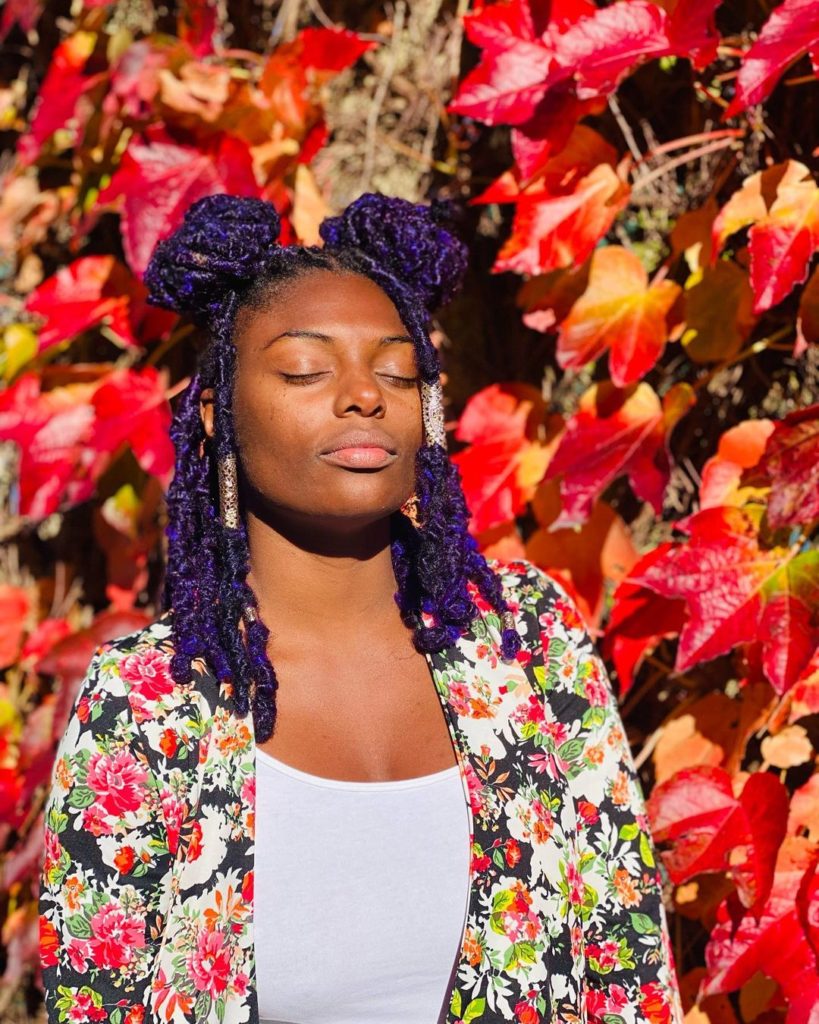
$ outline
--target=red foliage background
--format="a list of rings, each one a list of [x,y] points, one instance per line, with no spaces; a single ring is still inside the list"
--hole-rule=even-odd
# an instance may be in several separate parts
[[[450,398],[452,442],[483,550],[502,557],[527,557],[559,577],[575,597],[611,668],[646,788],[653,828],[664,858],[689,1024],[819,1023],[819,777],[815,772],[819,730],[819,282],[819,197],[815,127],[819,120],[819,6],[811,0],[788,0],[770,9],[737,0],[509,0],[488,4],[311,7],[234,3],[189,0],[164,13],[150,4],[88,0],[60,13],[32,0],[9,0],[1,13],[0,129],[10,153],[1,166],[0,243],[5,288],[0,307],[0,490],[5,548],[0,569],[0,773],[3,971],[0,1012],[23,1019],[38,1006],[36,882],[44,796],[56,744],[95,645],[152,618],[162,571],[163,494],[173,471],[169,404],[186,386],[200,340],[189,324],[146,305],[141,277],[152,248],[198,197],[225,190],[269,198],[283,215],[287,241],[316,243],[319,221],[361,191],[379,187],[417,201],[438,193],[460,200],[473,258],[465,292],[436,320]],[[420,81],[433,52],[453,54],[458,74]],[[398,178],[377,162],[381,142]],[[423,140],[406,134],[426,117]]]

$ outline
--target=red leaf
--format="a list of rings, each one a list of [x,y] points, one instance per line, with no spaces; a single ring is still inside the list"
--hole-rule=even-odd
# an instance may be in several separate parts
[[[645,60],[666,55],[671,49],[666,30],[667,18],[664,11],[649,0],[622,0],[618,4],[598,9],[593,16],[582,18],[574,25],[561,34],[552,31],[548,40],[553,45],[563,67],[575,70],[577,98],[584,99],[613,92],[628,72]]]
[[[787,67],[806,51],[810,52],[814,70],[819,72],[819,8],[814,0],[785,0],[772,11],[757,40],[744,57],[737,80],[735,98],[723,114],[723,120],[736,116],[750,105],[763,102],[771,92],[776,82]]]
[[[602,649],[605,654],[612,658],[620,683],[621,697],[631,688],[636,670],[645,654],[653,650],[662,637],[678,635],[684,623],[684,602],[680,599],[662,598],[653,591],[632,582],[628,578],[621,581],[614,592],[612,608]],[[664,543],[646,553],[630,570],[631,575],[639,575],[663,556],[671,547],[671,543]]]
[[[195,57],[200,58],[213,54],[222,43],[218,0],[182,0],[177,17],[177,35],[188,46]]]
[[[608,164],[600,163],[568,192],[554,195],[544,190],[521,196],[517,202],[511,235],[503,245],[492,268],[493,272],[511,271],[522,274],[533,275],[583,263],[609,229],[617,215],[627,205],[630,189],[620,175]]]
[[[43,11],[43,0],[6,0],[0,19],[0,42],[3,42],[16,23],[24,33],[28,34],[36,25]]]
[[[693,768],[684,769],[656,787],[649,799],[648,806],[654,838],[659,843],[672,842],[672,849],[662,855],[672,881],[678,885],[704,872],[727,871],[733,878],[743,907],[760,908],[770,893],[777,853],[785,835],[788,815],[788,791],[776,776],[766,773],[754,773],[748,779],[738,800],[734,797],[730,773],[719,767],[700,765]]]
[[[145,471],[158,477],[167,486],[174,463],[174,453],[169,434],[171,414],[165,394],[164,375],[154,367],[148,365],[140,370],[115,370],[105,378],[92,396],[92,404],[96,415],[93,442],[98,449],[113,453],[124,441],[130,445],[138,462]]]
[[[585,522],[595,499],[616,477],[627,474],[637,496],[651,503],[659,515],[670,466],[666,443],[671,429],[690,406],[694,397],[687,386],[672,388],[661,403],[653,389],[644,382],[620,390],[606,382],[593,386],[582,396],[577,413],[568,421],[558,448],[547,469],[546,479],[562,476],[561,495],[564,505],[562,515],[555,525],[559,527]]]
[[[714,221],[712,259],[715,260],[726,239],[739,230],[751,224],[748,240],[751,263],[750,277],[755,299],[753,313],[758,314],[777,304],[807,277],[810,259],[819,246],[819,190],[806,165],[794,160],[788,160],[751,176],[728,201]]]
[[[679,672],[725,653],[742,643],[762,641],[766,676],[780,695],[793,685],[819,639],[814,615],[819,607],[819,551],[807,551],[800,554],[781,548],[760,549],[755,525],[749,514],[735,507],[705,509],[680,524],[690,535],[689,542],[674,547],[653,565],[630,577],[633,582],[642,584],[667,597],[685,598],[689,615],[681,634],[675,667]],[[808,643],[791,632],[795,621],[802,628],[811,617]],[[791,601],[804,604],[810,615],[795,612]],[[784,606],[779,597],[786,595],[792,599]]]
[[[610,377],[615,386],[622,387],[643,377],[655,364],[662,353],[669,333],[668,315],[681,291],[680,286],[666,279],[649,285],[647,273],[637,256],[629,250],[614,245],[596,249],[592,255],[587,289],[575,303],[558,331],[557,361],[563,369],[578,369],[599,358],[608,349]]]
[[[748,475],[752,482],[761,476],[771,487],[767,513],[768,522],[774,529],[799,524],[809,524],[819,517],[819,404],[790,413],[775,424],[762,456],[753,472]]]
[[[780,985],[788,1003],[787,1024],[815,1024],[819,1018],[819,977],[815,955],[800,919],[800,910],[797,903],[803,883],[813,872],[816,858],[815,847],[803,840],[789,838],[782,845],[777,860],[773,886],[761,913],[740,913],[730,900],[722,902],[705,953],[707,972],[700,995],[709,995],[739,989],[759,971]],[[811,892],[811,913],[815,913],[816,893]]]
[[[660,6],[647,0],[625,0],[602,9],[583,4],[565,5],[550,12],[551,17],[543,32],[534,26],[531,10],[520,0],[510,3],[494,4],[464,18],[467,37],[484,50],[480,64],[465,78],[448,109],[493,124],[523,125],[536,115],[542,101],[553,92],[561,92],[565,103],[570,91],[577,102],[596,101],[609,95],[629,72],[645,60],[676,53],[687,57],[692,49],[699,66],[713,54],[716,39],[712,24],[714,0],[678,4],[671,20]]]
[[[126,268],[111,256],[87,256],[63,267],[29,294],[24,305],[28,311],[42,316],[46,319],[39,332],[38,353],[103,322],[125,345],[138,346],[138,342],[133,332],[130,314],[130,292],[136,283]]]
[[[87,76],[84,72],[86,64],[94,49],[96,42],[96,33],[77,32],[57,45],[53,53],[51,61],[37,98],[29,130],[17,142],[17,152],[22,164],[30,164],[37,159],[44,143],[74,115],[79,99],[96,84],[106,77],[107,71]]]
[[[705,67],[716,58],[720,36],[715,23],[715,9],[723,0],[657,0],[669,16],[666,31],[675,53],[681,56],[688,56],[695,67],[701,69]]]
[[[229,191],[237,195],[259,196],[261,191],[255,179],[250,151],[243,141],[225,134],[216,135],[211,141],[199,148],[176,144],[159,129],[149,131],[144,138],[132,141],[110,183],[99,195],[98,202],[104,204],[120,199],[122,206],[122,229],[124,251],[130,267],[141,276],[158,241],[170,234],[179,223],[190,204],[203,196]]]
[[[545,407],[540,392],[531,386],[520,384],[496,384],[482,390],[472,397],[465,408],[455,434],[457,440],[471,442],[471,447],[454,455],[452,459],[459,469],[465,494],[473,517],[469,527],[477,534],[511,520],[521,513],[542,477],[551,451],[545,444]]]
[[[40,519],[65,506],[91,498],[97,481],[121,443],[129,443],[143,468],[159,477],[167,487],[173,463],[173,447],[169,438],[170,412],[164,392],[164,376],[151,366],[138,371],[121,369],[98,381],[72,383],[43,392],[36,373],[25,374],[4,392],[0,392],[0,438],[16,442],[20,450],[20,515]]]
[[[304,67],[324,72],[340,72],[353,65],[364,54],[377,46],[376,41],[364,39],[353,31],[337,28],[308,27],[299,32],[302,48],[302,60]]]

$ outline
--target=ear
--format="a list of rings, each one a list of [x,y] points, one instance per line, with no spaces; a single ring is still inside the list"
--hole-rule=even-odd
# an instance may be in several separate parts
[[[200,416],[206,436],[211,439],[214,435],[214,393],[213,388],[208,387],[203,389],[200,395]]]

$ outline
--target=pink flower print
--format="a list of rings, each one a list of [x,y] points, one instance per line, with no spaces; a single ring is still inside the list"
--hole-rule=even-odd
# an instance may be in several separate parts
[[[238,972],[234,978],[232,986],[234,991],[240,996],[244,996],[247,992],[249,980],[249,976],[243,972]]]
[[[582,876],[574,864],[569,863],[566,868],[566,881],[568,886],[570,903],[574,906],[578,906],[582,905],[584,894],[584,884]]]
[[[88,762],[87,785],[97,796],[104,810],[108,813],[120,817],[128,812],[137,810],[142,805],[144,794],[144,784],[147,778],[147,772],[135,759],[130,750],[122,749],[113,755],[94,753]]]
[[[242,801],[252,809],[255,808],[256,787],[254,774],[245,779],[240,792]]]
[[[187,804],[165,789],[161,796],[161,804],[167,832],[167,842],[169,851],[172,855],[176,853],[178,846],[181,828],[187,816],[188,809]]]
[[[458,715],[468,715],[470,708],[469,703],[470,693],[468,688],[463,682],[454,682],[450,685],[449,704]]]
[[[598,676],[593,676],[584,680],[584,694],[590,705],[600,707],[605,707],[608,702],[608,691],[606,686],[602,679]]]
[[[225,945],[225,934],[218,930],[210,931],[204,930],[199,934],[196,951],[188,955],[187,964],[188,974],[198,991],[206,991],[214,998],[227,988],[230,972],[230,950]]]
[[[120,663],[121,677],[131,684],[131,691],[144,700],[157,700],[171,693],[174,688],[174,682],[170,672],[170,660],[168,655],[153,647],[123,657]]]
[[[102,1007],[95,1007],[91,996],[86,993],[73,993],[74,1003],[67,1011],[67,1020],[72,1024],[84,1024],[89,1021],[105,1021],[108,1017],[107,1011]]]
[[[597,961],[601,973],[606,973],[610,970],[614,969],[618,964],[618,959],[619,947],[617,942],[610,940],[605,940],[599,944],[587,944],[586,949],[587,956]]]
[[[134,949],[145,947],[145,923],[142,918],[127,915],[115,901],[101,908],[92,918],[90,924],[92,936],[89,942],[91,960],[97,966],[104,969],[117,969],[131,962]]]
[[[555,747],[558,747],[568,739],[568,727],[566,723],[559,722],[555,720],[544,720],[540,729],[541,733],[549,737],[553,740]]]
[[[483,790],[483,786],[481,782],[478,778],[471,764],[467,763],[464,765],[468,787],[471,809],[474,814],[479,814],[483,809],[483,801],[482,796]]]
[[[90,946],[87,940],[74,939],[71,940],[67,948],[68,958],[71,965],[72,969],[78,972],[83,972],[87,970],[87,961],[90,956]]]
[[[594,990],[587,990],[584,1002],[585,1008],[590,1017],[597,1016],[601,1017],[605,1014],[619,1014],[628,1007],[628,997],[626,992],[621,986],[614,984],[607,987],[606,991]]]
[[[61,855],[62,849],[59,836],[46,826],[45,831],[45,852],[44,871],[48,872],[59,860]]]
[[[85,809],[82,815],[82,828],[98,838],[103,835],[112,835],[113,829],[104,810],[98,803]]]

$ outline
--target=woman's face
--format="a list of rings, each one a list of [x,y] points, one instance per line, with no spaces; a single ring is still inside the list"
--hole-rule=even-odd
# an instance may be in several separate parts
[[[246,501],[263,519],[272,516],[303,525],[305,517],[312,517],[317,527],[336,529],[366,524],[396,511],[414,490],[416,453],[422,442],[422,419],[414,346],[389,296],[367,277],[317,270],[288,284],[264,309],[240,309],[233,334],[237,357],[233,399],[233,415]],[[208,436],[213,436],[212,390],[204,390],[201,416]]]

